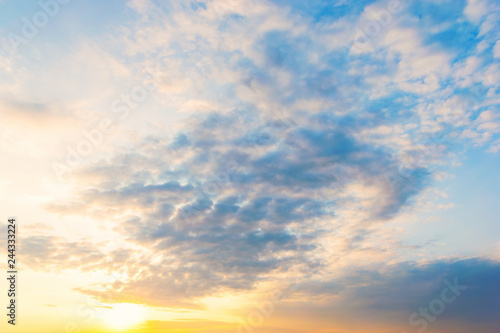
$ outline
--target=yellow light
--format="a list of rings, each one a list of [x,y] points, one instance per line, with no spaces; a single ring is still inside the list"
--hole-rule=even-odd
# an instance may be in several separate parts
[[[123,303],[121,304],[117,304],[112,306],[113,308],[106,311],[103,316],[104,321],[112,328],[118,330],[124,330],[129,328],[141,322],[144,318],[145,313],[145,309],[139,305],[133,304]]]

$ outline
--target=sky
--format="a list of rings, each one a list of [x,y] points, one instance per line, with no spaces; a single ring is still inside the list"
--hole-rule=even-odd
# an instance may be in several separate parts
[[[309,0],[185,0],[163,1],[0,0],[0,192],[2,268],[7,276],[7,219],[14,215],[17,220],[17,325],[9,324],[6,310],[0,325],[2,332],[171,333],[444,333],[500,333],[500,207],[500,2],[493,0]],[[1,303],[8,307],[8,280],[1,279]]]

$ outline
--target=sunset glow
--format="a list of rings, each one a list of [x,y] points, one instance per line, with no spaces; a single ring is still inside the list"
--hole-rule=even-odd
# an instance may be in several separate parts
[[[124,303],[122,304],[118,304],[113,306],[113,308],[108,310],[103,313],[103,317],[104,321],[114,329],[125,330],[130,328],[140,323],[145,319],[145,309],[137,305],[133,304],[128,304]]]

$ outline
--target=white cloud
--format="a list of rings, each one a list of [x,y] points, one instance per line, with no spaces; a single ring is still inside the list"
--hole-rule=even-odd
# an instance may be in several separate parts
[[[394,53],[393,57],[400,56],[400,60],[398,66],[394,79],[400,89],[410,92],[414,92],[422,94],[429,93],[441,88],[440,81],[450,74],[450,57],[445,52],[434,50],[429,46],[424,45],[416,29],[398,27],[390,30],[387,34],[384,40],[384,44],[390,52]]]
[[[479,22],[483,16],[484,16],[491,10],[490,5],[488,0],[468,0],[468,2],[464,10],[464,15],[470,20],[475,23],[479,23]]]
[[[492,143],[487,151],[487,152],[492,153],[498,153],[500,150],[500,138]]]
[[[495,44],[493,49],[493,53],[495,58],[500,58],[500,40],[498,40]]]

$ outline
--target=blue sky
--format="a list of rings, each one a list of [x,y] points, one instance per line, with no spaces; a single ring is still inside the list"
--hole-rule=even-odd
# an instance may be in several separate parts
[[[30,290],[25,299],[27,316],[58,318],[53,322],[44,320],[44,330],[51,333],[71,317],[65,310],[87,303],[98,314],[82,328],[89,332],[112,332],[113,318],[131,310],[144,316],[120,331],[157,331],[222,332],[237,330],[242,320],[248,322],[254,303],[265,302],[273,292],[283,291],[283,303],[257,327],[264,332],[412,332],[425,324],[415,324],[414,312],[438,299],[456,278],[468,288],[434,321],[427,320],[427,332],[497,332],[500,243],[499,211],[500,91],[500,48],[499,5],[495,0],[286,1],[282,0],[138,1],[4,1],[0,2],[0,151],[2,157],[0,184],[2,210],[18,216],[26,228],[22,240],[27,282],[44,281],[44,290]],[[61,286],[53,305],[42,304],[56,276]]]

